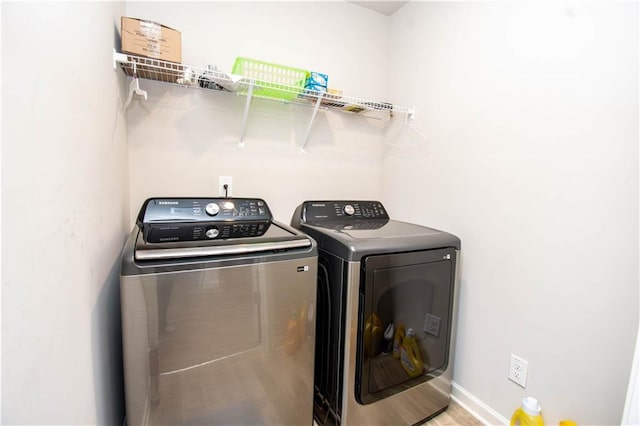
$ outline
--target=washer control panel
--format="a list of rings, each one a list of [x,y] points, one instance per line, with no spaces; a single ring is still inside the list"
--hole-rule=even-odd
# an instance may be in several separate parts
[[[343,222],[352,222],[355,220],[390,220],[386,210],[379,201],[306,201],[303,206],[303,220],[308,223]]]
[[[262,236],[268,228],[272,219],[272,214],[263,199],[234,198],[152,198],[145,201],[139,214],[137,222],[143,233],[144,240],[148,243],[158,243],[237,238]]]

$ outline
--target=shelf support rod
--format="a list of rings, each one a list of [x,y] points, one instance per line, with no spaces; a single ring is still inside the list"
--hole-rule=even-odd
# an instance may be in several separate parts
[[[247,96],[247,100],[246,100],[242,124],[241,134],[239,142],[239,148],[244,150],[244,139],[246,132],[246,128],[248,119],[248,115],[250,108],[254,87],[254,83],[252,80],[249,85]]]
[[[305,148],[308,141],[309,136],[311,129],[312,126],[316,116],[323,97],[323,93],[319,93],[318,98],[315,104],[313,112],[308,125],[306,131],[301,148],[301,153],[305,154]]]

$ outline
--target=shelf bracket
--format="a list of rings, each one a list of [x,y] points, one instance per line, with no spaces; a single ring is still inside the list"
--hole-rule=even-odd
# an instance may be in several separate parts
[[[318,98],[316,102],[305,134],[301,148],[301,153],[305,154],[305,148],[308,141],[309,135],[320,105],[323,97],[323,93],[319,93]]]
[[[246,132],[247,121],[252,99],[254,87],[254,83],[252,80],[249,85],[247,96],[247,100],[246,100],[242,124],[241,134],[239,142],[239,148],[244,150],[244,139]]]
[[[114,50],[113,48],[113,67],[115,71],[117,68],[117,64],[120,63],[126,63],[128,62],[127,55],[120,53],[116,52],[115,48]]]

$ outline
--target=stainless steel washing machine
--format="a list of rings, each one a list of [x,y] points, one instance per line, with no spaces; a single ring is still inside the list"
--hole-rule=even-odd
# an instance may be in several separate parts
[[[218,198],[157,198],[147,200],[142,207],[137,223],[123,249],[121,269],[121,303],[127,425],[234,425],[267,424],[295,425],[312,424],[313,380],[316,302],[317,246],[311,238],[288,226],[274,221],[266,203],[260,199]]]
[[[317,240],[319,250],[315,377],[314,418],[319,425],[412,425],[437,415],[449,406],[452,372],[452,345],[455,326],[456,268],[461,244],[459,238],[449,233],[417,225],[390,219],[384,206],[379,201],[306,201],[296,208],[291,224]]]

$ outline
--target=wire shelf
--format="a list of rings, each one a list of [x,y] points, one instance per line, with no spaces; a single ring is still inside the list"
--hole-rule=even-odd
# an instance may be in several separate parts
[[[119,62],[122,69],[126,75],[143,79],[159,81],[187,87],[235,92],[246,95],[252,86],[251,96],[285,102],[300,103],[313,106],[319,102],[319,108],[337,110],[353,114],[365,114],[369,111],[383,112],[391,115],[397,113],[411,116],[415,113],[413,108],[403,107],[386,102],[382,102],[306,89],[301,90],[300,86],[293,86],[262,80],[255,80],[244,76],[227,73],[211,67],[198,67],[127,54],[114,53],[114,63]],[[274,97],[267,95],[276,91],[293,94],[290,100],[284,100],[280,97]]]
[[[279,82],[267,81],[221,71],[211,66],[204,68],[128,54],[118,53],[113,49],[113,66],[115,70],[118,63],[126,75],[133,77],[130,82],[128,97],[124,105],[125,110],[130,104],[134,94],[147,98],[147,93],[139,87],[139,79],[154,80],[170,84],[207,90],[235,92],[240,95],[245,95],[246,99],[239,140],[239,147],[243,149],[251,102],[254,97],[264,98],[286,103],[293,103],[313,107],[313,111],[300,146],[304,154],[312,126],[319,109],[340,111],[353,114],[358,114],[381,121],[384,124],[388,123],[394,114],[405,114],[405,119],[414,118],[414,109],[400,106],[385,102],[379,102],[333,93],[327,93],[290,85]]]

